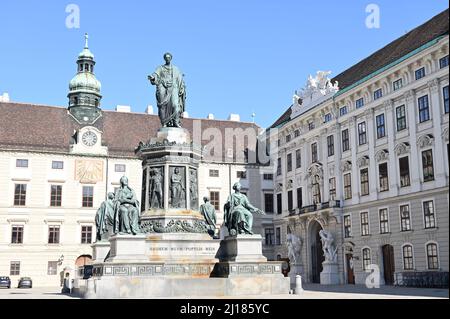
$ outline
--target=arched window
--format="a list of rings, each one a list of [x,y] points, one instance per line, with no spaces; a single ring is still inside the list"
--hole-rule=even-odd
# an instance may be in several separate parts
[[[85,64],[85,71],[89,71],[89,65],[87,64]]]
[[[363,269],[364,271],[368,269],[368,267],[371,263],[371,252],[369,248],[365,248],[362,250],[363,260]]]
[[[320,178],[318,175],[314,175],[313,177],[312,175],[312,188],[313,204],[317,204],[321,203],[320,184]]]
[[[438,250],[437,244],[435,243],[430,243],[426,245],[427,260],[428,268],[428,269],[433,270],[439,269]]]
[[[82,72],[83,70],[83,64],[79,64],[79,72]]]
[[[404,270],[412,270],[414,269],[413,250],[413,246],[409,244],[405,244],[402,249],[403,253],[403,266]]]

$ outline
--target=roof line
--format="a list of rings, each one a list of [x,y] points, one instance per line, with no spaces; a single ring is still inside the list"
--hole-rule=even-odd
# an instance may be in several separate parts
[[[359,85],[365,82],[379,74],[395,66],[414,55],[415,55],[435,44],[447,35],[441,35],[418,48],[412,51],[398,59],[383,67],[377,70],[358,81],[352,84],[344,89],[337,92],[333,97],[334,98],[341,95]]]

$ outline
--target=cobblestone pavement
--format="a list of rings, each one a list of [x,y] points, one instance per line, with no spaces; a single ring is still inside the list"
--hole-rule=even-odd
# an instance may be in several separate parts
[[[294,294],[286,295],[248,296],[239,296],[238,299],[406,299],[418,299],[449,298],[449,290],[445,289],[432,289],[410,288],[386,286],[379,288],[369,289],[364,286],[356,285],[325,286],[320,285],[308,284],[304,286],[304,292],[299,295]],[[0,288],[0,299],[78,299],[77,297],[60,293],[61,287],[48,287],[46,288],[19,289],[15,288],[7,289]],[[205,296],[204,298],[198,297],[190,297],[185,299],[211,299],[211,296]],[[222,299],[232,299],[230,296]]]

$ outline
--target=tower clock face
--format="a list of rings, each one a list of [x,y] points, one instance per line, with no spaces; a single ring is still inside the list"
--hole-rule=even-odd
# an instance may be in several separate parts
[[[90,131],[86,132],[82,135],[82,140],[83,144],[90,147],[96,144],[97,142],[97,136],[94,132]]]

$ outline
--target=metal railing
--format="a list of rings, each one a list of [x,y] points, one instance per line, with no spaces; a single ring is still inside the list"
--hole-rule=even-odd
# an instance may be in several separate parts
[[[444,289],[449,288],[449,273],[441,271],[429,271],[425,272],[403,272],[395,273],[395,285],[398,286],[414,287],[423,288],[440,288]]]
[[[335,208],[341,208],[341,203],[339,200],[335,200],[337,201],[324,202],[320,204],[315,204],[301,207],[300,209],[296,209],[289,211],[289,215],[291,216],[296,215],[301,215],[307,213],[314,212],[322,209]]]

